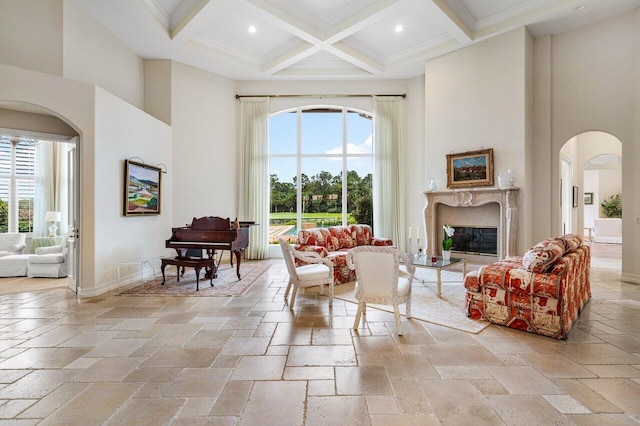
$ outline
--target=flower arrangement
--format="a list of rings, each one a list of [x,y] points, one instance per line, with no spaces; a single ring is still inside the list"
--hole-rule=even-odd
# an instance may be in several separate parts
[[[449,251],[451,248],[453,244],[453,240],[452,238],[455,232],[455,229],[449,225],[443,225],[443,228],[445,236],[442,241],[442,247],[444,251]]]

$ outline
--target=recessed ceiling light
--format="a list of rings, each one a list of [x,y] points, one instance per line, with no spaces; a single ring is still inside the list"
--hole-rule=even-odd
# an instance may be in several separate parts
[[[395,28],[395,31],[398,32],[398,33],[403,31],[403,26],[399,24],[399,26],[398,24]]]
[[[251,24],[248,28],[248,31],[251,33],[255,33],[256,31],[256,27],[252,25]]]
[[[577,6],[576,6],[574,10],[577,12],[580,12],[586,9],[587,7],[587,5],[586,4],[582,4]]]

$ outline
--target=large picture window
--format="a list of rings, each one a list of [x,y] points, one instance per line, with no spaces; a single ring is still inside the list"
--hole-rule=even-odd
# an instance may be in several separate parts
[[[271,117],[269,123],[269,148],[271,189],[270,210],[270,243],[277,243],[278,236],[287,235],[293,240],[300,228],[325,227],[355,223],[365,223],[373,226],[372,187],[372,176],[374,155],[372,140],[373,127],[371,114],[344,108],[301,108],[277,114]]]
[[[34,218],[36,141],[28,138],[14,138],[3,136],[0,139],[0,232],[16,232],[29,233],[33,232]]]

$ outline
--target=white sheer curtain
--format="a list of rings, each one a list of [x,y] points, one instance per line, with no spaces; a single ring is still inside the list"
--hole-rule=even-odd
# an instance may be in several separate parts
[[[64,144],[55,142],[39,140],[36,147],[35,180],[34,221],[34,229],[33,233],[35,237],[47,236],[49,223],[45,222],[45,215],[47,211],[59,211],[63,213],[67,208],[63,204],[66,194],[66,157],[62,148]],[[60,232],[67,227],[63,222],[57,224]]]
[[[53,157],[53,143],[48,141],[38,141],[36,149],[35,178],[34,222],[34,237],[48,236],[48,225],[45,221],[45,213],[50,210],[50,202],[54,197],[53,165],[51,161]]]
[[[239,170],[239,220],[252,220],[260,225],[250,227],[249,247],[246,252],[247,259],[268,259],[269,198],[268,128],[269,108],[269,97],[252,97],[239,99],[239,115],[238,142],[240,163]]]
[[[374,108],[374,151],[375,155],[373,180],[374,234],[383,237],[392,238],[395,245],[399,248],[404,250],[406,237],[405,230],[404,174],[402,157],[403,147],[403,101],[402,97],[375,96],[373,100]]]

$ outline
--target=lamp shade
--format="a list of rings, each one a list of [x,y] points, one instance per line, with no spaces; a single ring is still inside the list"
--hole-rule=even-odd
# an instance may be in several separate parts
[[[53,211],[47,211],[45,215],[45,221],[48,222],[59,222],[61,219],[61,212]]]

